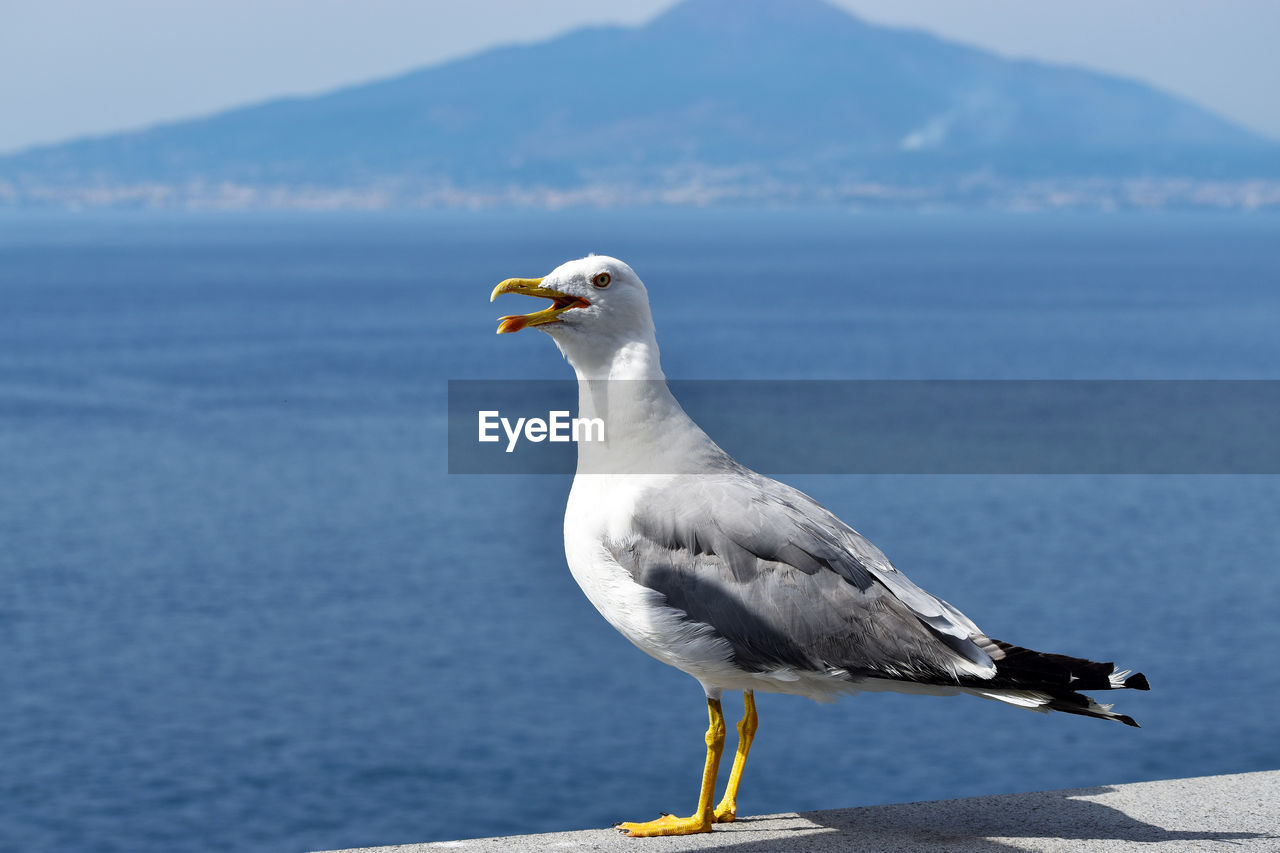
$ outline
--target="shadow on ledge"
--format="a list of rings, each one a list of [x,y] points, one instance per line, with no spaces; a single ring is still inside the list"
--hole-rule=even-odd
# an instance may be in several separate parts
[[[940,850],[985,853],[1035,849],[1035,845],[1009,844],[994,839],[1048,839],[1081,842],[1070,847],[1075,850],[1099,849],[1112,850],[1119,841],[1145,845],[1162,842],[1241,842],[1279,839],[1280,835],[1253,832],[1169,830],[1135,818],[1112,806],[1078,798],[1113,793],[1117,788],[1097,787],[1071,790],[843,810],[800,813],[800,817],[815,825],[792,830],[804,838],[803,849],[854,849],[862,853],[879,851]],[[751,840],[751,817],[736,823],[732,836],[723,838],[721,844],[702,848],[741,851],[781,849],[778,838]]]

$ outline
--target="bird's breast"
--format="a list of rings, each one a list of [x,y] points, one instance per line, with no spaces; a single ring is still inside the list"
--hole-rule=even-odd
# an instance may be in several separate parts
[[[620,478],[577,477],[566,511],[564,538],[566,559],[573,577],[593,605],[610,624],[638,648],[661,661],[688,672],[704,682],[724,670],[729,671],[733,648],[707,625],[690,620],[685,612],[668,606],[664,595],[639,583],[614,557],[613,547],[623,546],[634,533],[630,521],[635,499],[644,493],[644,485],[631,482],[600,483]]]

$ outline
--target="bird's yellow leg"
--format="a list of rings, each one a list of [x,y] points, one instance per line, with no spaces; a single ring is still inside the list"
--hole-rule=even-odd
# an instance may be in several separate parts
[[[744,714],[737,727],[739,736],[737,749],[725,792],[723,797],[713,813],[714,821],[718,823],[725,823],[734,821],[736,817],[736,800],[743,770],[758,724],[758,719],[752,691],[744,691]]]
[[[710,722],[705,737],[707,751],[697,811],[694,815],[684,818],[665,815],[656,820],[641,823],[627,822],[618,824],[617,828],[629,836],[640,837],[702,833],[711,831],[714,819],[712,804],[720,760],[723,751],[726,729],[720,700],[707,698]]]

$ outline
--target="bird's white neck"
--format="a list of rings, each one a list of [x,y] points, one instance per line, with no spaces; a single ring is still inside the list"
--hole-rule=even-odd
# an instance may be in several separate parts
[[[651,326],[645,330],[621,336],[601,335],[589,337],[576,335],[554,336],[558,346],[575,371],[579,380],[645,380],[666,381],[661,367],[659,348]]]
[[[688,416],[668,388],[656,341],[651,331],[608,347],[585,350],[570,346],[561,347],[577,374],[579,387],[579,418],[600,418],[605,424],[603,442],[578,442],[578,474],[650,474],[697,473],[725,455]]]

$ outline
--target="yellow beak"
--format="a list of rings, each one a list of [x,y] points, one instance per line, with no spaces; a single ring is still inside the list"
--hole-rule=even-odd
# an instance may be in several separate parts
[[[526,315],[510,315],[499,318],[497,334],[512,333],[527,327],[536,326],[556,322],[560,315],[571,309],[587,307],[591,304],[586,299],[565,294],[550,288],[541,287],[542,278],[526,279],[512,278],[503,281],[495,287],[491,294],[490,301],[494,301],[500,294],[513,293],[541,297],[552,300],[552,307]]]

